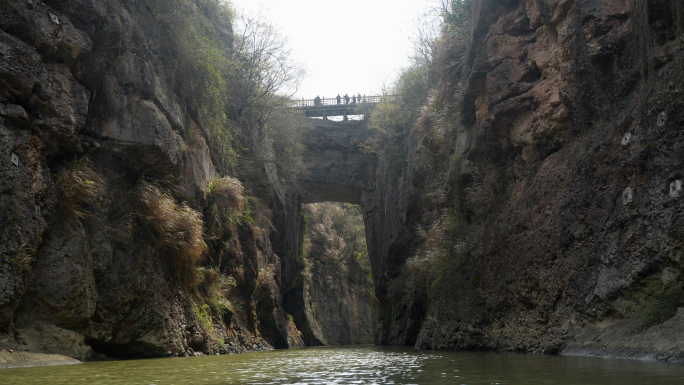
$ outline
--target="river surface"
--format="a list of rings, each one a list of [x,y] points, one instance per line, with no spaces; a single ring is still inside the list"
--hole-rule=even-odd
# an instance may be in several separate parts
[[[684,384],[684,365],[629,360],[495,353],[446,352],[417,351],[412,348],[368,346],[293,349],[232,355],[98,362],[71,365],[8,369],[0,369],[0,384],[437,384],[540,384],[607,385]]]

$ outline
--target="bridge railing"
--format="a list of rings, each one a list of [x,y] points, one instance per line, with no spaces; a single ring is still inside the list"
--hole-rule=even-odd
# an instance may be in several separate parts
[[[341,97],[339,101],[335,98],[306,99],[292,100],[287,107],[297,108],[310,107],[329,107],[362,104],[378,103],[383,102],[388,102],[397,100],[399,96],[393,95],[383,95],[365,96],[367,95],[360,96],[356,95],[356,98],[350,95],[348,102],[345,98]]]

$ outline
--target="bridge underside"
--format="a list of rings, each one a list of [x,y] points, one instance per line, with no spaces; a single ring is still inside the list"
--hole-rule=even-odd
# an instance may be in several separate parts
[[[360,204],[362,189],[354,186],[347,186],[336,184],[321,182],[302,181],[301,184],[302,190],[301,199],[302,203],[331,202],[338,202],[354,204]]]
[[[337,122],[322,120],[316,120],[311,123],[313,127],[304,139],[305,150],[303,156],[303,169],[298,178],[302,202],[309,203],[331,201],[357,204],[361,204],[361,195],[364,190],[371,190],[374,186],[375,170],[377,166],[377,159],[375,155],[361,152],[361,144],[371,136],[364,121]]]
[[[331,105],[320,106],[302,107],[301,109],[307,117],[339,116],[345,115],[350,115],[363,114],[357,108],[359,104],[355,104],[351,104]]]

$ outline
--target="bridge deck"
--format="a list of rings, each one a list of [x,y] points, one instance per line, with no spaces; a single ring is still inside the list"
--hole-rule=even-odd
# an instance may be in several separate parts
[[[361,96],[349,97],[348,99],[340,97],[340,99],[334,98],[322,98],[294,100],[289,104],[289,107],[302,109],[307,117],[337,116],[344,115],[354,115],[357,107],[373,105],[382,102],[387,102],[396,100],[397,96],[393,95],[385,95],[365,96]]]

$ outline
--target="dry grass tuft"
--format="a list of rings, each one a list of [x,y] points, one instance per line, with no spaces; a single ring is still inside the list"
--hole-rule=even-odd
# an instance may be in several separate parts
[[[31,264],[34,258],[35,252],[36,254],[36,249],[28,245],[28,241],[20,247],[14,255],[11,260],[12,265],[17,268],[21,271],[26,271],[30,270]]]
[[[471,185],[465,189],[466,199],[471,209],[480,217],[484,217],[493,210],[497,202],[497,187],[496,174],[491,172],[486,175],[483,175],[476,166],[473,172],[473,181]]]
[[[207,187],[207,193],[210,206],[207,221],[209,239],[222,239],[227,233],[229,236],[231,223],[235,217],[243,212],[245,208],[245,202],[244,189],[241,183],[238,179],[227,176],[222,178],[217,177],[211,180]]]
[[[63,171],[60,175],[58,184],[62,192],[60,207],[62,213],[70,224],[82,225],[84,220],[90,219],[94,218],[101,208],[101,204],[106,192],[107,184],[104,178],[92,169],[91,165],[87,160],[83,160],[72,165],[72,167]]]
[[[203,238],[204,234],[202,215],[189,207],[185,203],[177,204],[175,200],[168,192],[164,192],[152,183],[142,182],[137,187],[135,193],[139,203],[138,214],[142,221],[151,231],[157,242],[158,248],[165,257],[164,262],[171,276],[178,279],[181,284],[188,289],[192,287],[196,281],[195,267],[205,253],[207,248]]]
[[[272,218],[273,214],[272,210],[268,209],[266,205],[259,199],[254,199],[250,202],[251,208],[251,214],[253,217],[254,223],[259,227],[265,230],[267,235],[271,230],[275,230],[275,226],[273,225]]]
[[[277,285],[275,282],[275,272],[276,270],[274,264],[267,264],[264,268],[259,269],[257,281],[257,287],[264,289],[268,289],[272,287]]]
[[[244,209],[245,198],[244,197],[244,189],[241,182],[237,179],[229,176],[212,179],[207,187],[207,193],[214,199],[217,204],[221,204],[225,208],[229,208],[235,212],[242,212]]]

